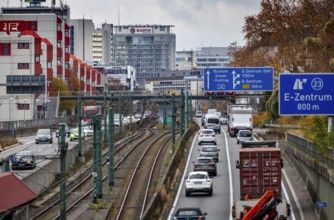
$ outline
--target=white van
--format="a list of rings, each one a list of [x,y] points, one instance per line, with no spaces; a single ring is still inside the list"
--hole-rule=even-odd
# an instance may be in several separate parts
[[[204,127],[208,129],[212,129],[216,132],[220,134],[221,130],[220,125],[219,115],[218,117],[216,114],[206,114],[205,119],[205,123]]]

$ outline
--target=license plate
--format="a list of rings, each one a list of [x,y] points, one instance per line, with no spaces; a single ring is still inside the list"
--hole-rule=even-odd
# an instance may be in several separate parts
[[[200,181],[195,181],[194,184],[197,185],[202,184],[202,182]]]

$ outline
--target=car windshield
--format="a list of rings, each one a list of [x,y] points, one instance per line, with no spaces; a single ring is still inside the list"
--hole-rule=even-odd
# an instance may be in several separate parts
[[[195,216],[199,215],[198,211],[194,210],[181,210],[183,211],[179,211],[178,214],[180,216]]]
[[[204,163],[212,163],[212,159],[208,159],[210,158],[206,159],[199,159],[198,158],[197,163],[203,164]]]
[[[47,129],[41,129],[43,130],[38,130],[38,133],[36,134],[41,135],[46,135],[50,133],[51,132]]]
[[[242,137],[252,137],[252,134],[249,132],[241,132],[239,136]]]
[[[207,135],[210,135],[214,133],[212,130],[204,130],[200,133]]]
[[[209,123],[215,124],[219,124],[219,119],[217,118],[210,118],[206,121]]]
[[[189,179],[206,179],[206,175],[202,174],[194,174],[190,176]]]
[[[202,150],[204,152],[213,152],[217,151],[216,147],[203,147]]]

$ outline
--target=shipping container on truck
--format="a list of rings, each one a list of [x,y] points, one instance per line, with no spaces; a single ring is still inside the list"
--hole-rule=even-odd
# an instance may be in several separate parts
[[[283,161],[281,157],[281,150],[277,146],[277,141],[260,141],[256,142],[251,141],[247,142],[243,142],[239,151],[239,159],[236,163],[237,170],[239,168],[240,190],[240,201],[235,201],[232,211],[236,219],[242,219],[242,215],[246,213],[245,209],[256,205],[260,198],[268,192],[274,192],[281,197],[282,195],[281,178],[283,165]],[[290,207],[286,200],[281,199],[280,203],[274,207],[281,219],[287,219],[290,214]]]
[[[228,132],[231,137],[236,136],[239,130],[248,130],[252,131],[253,127],[253,109],[252,105],[246,104],[229,104],[227,107],[228,127]]]

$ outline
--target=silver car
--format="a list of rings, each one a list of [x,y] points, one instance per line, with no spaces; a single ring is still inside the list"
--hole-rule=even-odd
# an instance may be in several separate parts
[[[210,157],[216,162],[220,161],[219,160],[219,151],[221,150],[216,147],[218,146],[210,145],[204,145],[206,146],[202,146],[200,150],[199,148],[200,154],[200,156],[206,157]]]
[[[198,143],[200,146],[203,143],[213,143],[215,145],[217,144],[216,135],[214,130],[212,129],[203,129],[199,132]]]
[[[238,134],[237,135],[237,144],[241,143],[239,142],[249,141],[253,141],[253,139],[252,132],[249,130],[239,130]]]

